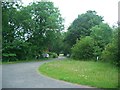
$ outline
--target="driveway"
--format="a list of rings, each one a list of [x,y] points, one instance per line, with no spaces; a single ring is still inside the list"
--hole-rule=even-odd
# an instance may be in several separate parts
[[[2,65],[2,88],[89,88],[89,87],[81,85],[74,84],[66,82],[59,80],[53,79],[45,76],[39,73],[38,74],[38,70],[37,72],[39,66],[43,64],[48,62],[57,60],[61,60],[63,58],[59,58],[57,59],[44,61],[38,62],[30,62],[24,63],[10,64]]]

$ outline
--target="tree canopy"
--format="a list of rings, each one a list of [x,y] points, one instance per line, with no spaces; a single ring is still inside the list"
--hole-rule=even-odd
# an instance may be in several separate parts
[[[85,36],[89,36],[91,31],[90,29],[94,26],[97,25],[99,25],[103,20],[101,16],[97,15],[98,14],[94,11],[89,10],[89,11],[86,12],[86,13],[79,15],[78,16],[72,23],[69,27],[68,30],[68,31],[64,40],[64,42],[68,44],[69,47],[71,47],[75,44],[77,39],[80,40],[81,38],[81,37]]]
[[[94,54],[96,56],[100,56],[102,51],[103,51],[106,45],[111,42],[112,36],[112,28],[110,28],[108,24],[103,23],[99,23],[101,24],[95,26],[91,28],[91,31],[90,36],[94,39],[93,43],[94,41],[94,51],[95,49]]]
[[[63,32],[64,28],[63,24],[64,20],[61,15],[59,9],[54,6],[53,2],[46,2],[43,0],[39,2],[33,2],[26,6],[22,6],[22,2],[2,2],[2,53],[3,61],[7,61],[33,59],[37,59],[42,57],[43,53],[47,53],[52,54],[53,52],[53,56],[58,56],[56,55],[60,53],[64,53],[65,55],[70,54],[70,56],[76,59],[82,60],[83,59],[89,59],[99,57],[99,59],[105,61],[109,61],[115,64],[119,65],[119,61],[118,56],[119,51],[117,45],[119,45],[119,35],[120,29],[119,27],[115,28],[111,28],[108,24],[103,22],[103,20],[102,16],[97,15],[97,12],[95,11],[90,10],[85,13],[78,15],[78,16],[71,24],[68,28],[68,32]]]
[[[3,34],[2,32],[3,42],[3,60],[12,60],[16,59],[21,60],[29,58],[34,58],[38,55],[41,55],[44,51],[48,51],[51,50],[51,52],[53,48],[57,48],[53,44],[57,43],[56,41],[58,40],[61,34],[61,32],[64,28],[63,22],[63,18],[61,16],[60,12],[58,8],[54,7],[54,4],[51,2],[46,2],[42,1],[40,2],[32,3],[25,7],[23,7],[21,3],[17,2],[2,2],[2,16],[3,14],[2,22],[3,20],[2,26]]]

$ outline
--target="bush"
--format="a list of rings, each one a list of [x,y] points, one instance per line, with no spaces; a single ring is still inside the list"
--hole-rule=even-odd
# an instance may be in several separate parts
[[[71,56],[75,59],[89,59],[93,57],[94,48],[93,50],[93,48],[94,44],[92,38],[88,36],[85,37],[78,41],[77,42],[72,48],[72,55]]]
[[[120,63],[118,59],[118,46],[113,43],[109,43],[105,48],[106,49],[102,52],[102,56],[101,56],[103,60],[109,62],[113,63],[117,65]]]
[[[52,58],[57,58],[59,56],[57,54],[52,52],[48,52],[49,56]]]
[[[53,58],[57,58],[59,56],[55,53],[53,53],[52,56]]]
[[[3,57],[2,61],[4,62],[9,61],[7,62],[12,61],[16,61],[17,60],[16,55],[17,54],[9,53],[11,54],[7,53],[3,53],[2,55]]]
[[[118,44],[119,46],[118,42],[119,44],[118,39],[118,34],[119,36],[118,31],[118,29],[114,31],[113,36],[114,34],[112,41],[112,42],[107,45],[106,46],[104,51],[102,52],[102,56],[101,56],[104,61],[110,62],[115,64],[116,65],[120,65],[120,62],[118,57],[119,55],[118,50],[119,52]]]

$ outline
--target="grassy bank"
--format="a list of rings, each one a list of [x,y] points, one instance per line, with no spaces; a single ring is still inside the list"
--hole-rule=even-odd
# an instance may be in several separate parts
[[[57,79],[66,81],[79,84],[84,85],[85,85],[101,88],[116,88],[118,85],[118,71],[117,67],[108,63],[97,62],[91,61],[78,61],[66,59],[67,60],[57,61],[51,62],[43,64],[40,68],[39,66],[39,71],[43,74]]]

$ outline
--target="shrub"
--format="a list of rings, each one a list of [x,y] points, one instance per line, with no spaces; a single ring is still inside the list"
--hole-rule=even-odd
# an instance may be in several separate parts
[[[89,59],[93,57],[93,51],[94,53],[93,45],[94,47],[93,39],[89,36],[87,36],[78,41],[77,42],[72,48],[72,57],[75,59]]]
[[[59,57],[58,56],[56,53],[52,53],[52,57],[55,58]]]
[[[57,58],[59,56],[57,54],[52,52],[48,52],[49,56],[52,58]]]
[[[117,65],[120,63],[118,59],[118,46],[113,43],[109,43],[105,48],[106,49],[102,52],[102,56],[101,56],[103,60],[109,62],[113,63]]]
[[[7,53],[3,53],[2,55],[3,57],[2,61],[4,62],[5,61],[9,61],[7,62],[12,61],[16,61],[17,60],[16,55],[17,54],[9,53],[11,54]]]
[[[112,42],[107,45],[106,45],[105,49],[102,53],[102,59],[105,61],[114,63],[116,65],[120,65],[120,64],[119,57],[118,59],[119,53],[118,54],[119,50],[118,46],[119,48],[118,44],[119,46],[118,37],[119,33],[118,35],[118,29],[114,31],[113,36],[114,34],[112,41]]]

